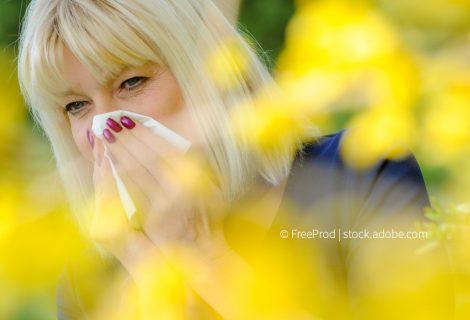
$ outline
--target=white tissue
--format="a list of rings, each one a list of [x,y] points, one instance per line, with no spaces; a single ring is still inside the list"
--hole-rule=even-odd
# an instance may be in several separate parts
[[[135,121],[151,129],[152,132],[165,139],[183,152],[185,152],[191,147],[191,142],[176,133],[160,123],[153,118],[129,111],[121,110],[110,112],[93,116],[92,131],[99,139],[103,139],[103,130],[108,127],[106,123],[107,118],[111,118],[119,123],[122,116],[126,116]],[[139,228],[140,224],[139,218],[136,217],[136,207],[127,189],[122,180],[119,176],[115,167],[110,157],[106,155],[111,167],[122,205],[132,226]]]

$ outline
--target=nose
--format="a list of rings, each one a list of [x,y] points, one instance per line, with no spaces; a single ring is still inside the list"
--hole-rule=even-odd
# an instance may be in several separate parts
[[[117,109],[115,102],[109,94],[102,93],[93,98],[94,104],[94,115],[96,115],[100,114],[114,111],[119,109],[118,107]]]
[[[91,130],[93,124],[93,120],[94,116],[114,111],[121,109],[114,99],[113,99],[112,95],[103,91],[92,97],[93,107],[90,111],[90,115],[88,119],[89,122],[88,127]]]

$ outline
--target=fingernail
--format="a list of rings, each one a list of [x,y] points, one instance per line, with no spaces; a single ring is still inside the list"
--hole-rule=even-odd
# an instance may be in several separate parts
[[[110,143],[114,143],[116,140],[113,134],[106,128],[103,131],[103,135],[108,142]]]
[[[135,127],[135,122],[126,116],[124,116],[120,118],[120,121],[124,127],[128,128],[126,129],[131,129]]]
[[[93,134],[89,131],[91,130],[87,129],[87,137],[88,141],[92,148],[93,150],[94,144],[94,139]]]
[[[116,132],[120,132],[122,129],[121,125],[114,120],[115,119],[109,118],[106,121],[107,125],[114,131]]]

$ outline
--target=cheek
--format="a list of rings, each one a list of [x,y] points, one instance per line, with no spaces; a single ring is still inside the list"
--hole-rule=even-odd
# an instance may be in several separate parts
[[[171,76],[166,76],[152,83],[146,92],[142,95],[140,107],[141,113],[146,114],[161,121],[169,121],[184,109],[184,103],[178,86],[175,80]]]
[[[75,144],[82,155],[83,156],[87,159],[91,161],[93,160],[93,157],[92,150],[87,138],[87,130],[88,126],[85,124],[77,123],[72,123],[71,126],[72,135],[74,140]]]
[[[191,141],[195,145],[202,143],[202,137],[198,131],[190,116],[189,111],[184,101],[181,91],[177,82],[173,75],[169,72],[165,72],[156,80],[148,86],[143,94],[139,95],[137,99],[133,101],[135,106],[133,111],[152,117],[167,127]]]
[[[175,83],[168,81],[168,83],[162,91],[154,91],[155,93],[152,97],[148,97],[149,99],[145,105],[149,106],[149,109],[145,111],[155,119],[156,119],[164,125],[177,132],[183,134],[189,129],[194,127],[189,116],[189,113],[178,87]]]

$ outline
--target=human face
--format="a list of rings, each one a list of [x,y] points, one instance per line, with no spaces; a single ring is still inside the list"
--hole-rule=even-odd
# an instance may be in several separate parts
[[[200,139],[182,97],[178,84],[169,69],[150,62],[140,67],[127,68],[122,74],[105,85],[101,85],[73,54],[67,47],[64,51],[64,75],[72,86],[68,92],[61,98],[62,107],[66,108],[75,144],[86,159],[93,161],[92,150],[87,138],[87,130],[91,130],[92,120],[95,115],[121,109],[145,115],[153,118],[192,142],[196,149]]]

